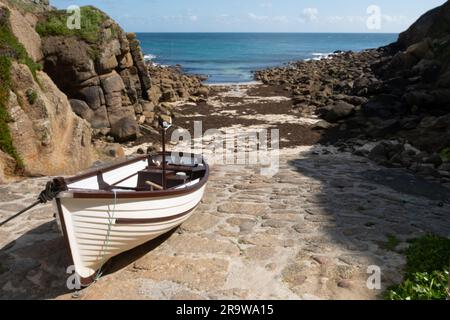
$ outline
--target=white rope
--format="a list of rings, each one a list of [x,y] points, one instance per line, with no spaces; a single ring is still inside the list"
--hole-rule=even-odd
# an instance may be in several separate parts
[[[108,221],[109,221],[107,233],[102,247],[103,249],[101,266],[99,269],[95,278],[95,281],[98,281],[101,277],[103,275],[103,271],[102,270],[105,263],[106,256],[109,245],[112,228],[114,222],[114,218],[116,209],[117,201],[117,190],[112,190],[114,194],[114,203],[112,212],[111,215],[109,210],[108,213]]]

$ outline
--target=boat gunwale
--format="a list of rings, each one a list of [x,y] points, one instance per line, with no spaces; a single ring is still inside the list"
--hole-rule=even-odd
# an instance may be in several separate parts
[[[180,196],[189,194],[197,191],[204,187],[208,181],[209,175],[209,166],[202,156],[202,163],[205,167],[205,174],[197,184],[181,189],[172,189],[153,191],[125,191],[114,193],[113,191],[93,190],[84,190],[76,189],[64,191],[59,198],[88,199],[112,199],[116,197],[119,199],[135,199],[158,198],[162,198],[172,196]],[[103,174],[120,168],[134,163],[148,159],[149,155],[143,155],[99,169],[90,171],[76,176],[64,179],[66,186],[95,176],[100,173]],[[196,157],[197,155],[191,153],[191,157]],[[166,155],[171,155],[171,152],[166,152]],[[158,155],[162,155],[163,153],[159,151]]]

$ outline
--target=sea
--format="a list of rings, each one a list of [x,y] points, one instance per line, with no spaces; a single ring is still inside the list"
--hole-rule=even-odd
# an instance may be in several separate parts
[[[254,81],[253,72],[270,67],[281,66],[293,61],[312,59],[321,59],[329,57],[334,51],[358,51],[387,45],[397,40],[398,34],[372,33],[136,33],[139,39],[147,61],[164,66],[173,66],[180,65],[183,71],[189,74],[199,74],[208,76],[207,83],[213,84],[228,83],[245,83]]]

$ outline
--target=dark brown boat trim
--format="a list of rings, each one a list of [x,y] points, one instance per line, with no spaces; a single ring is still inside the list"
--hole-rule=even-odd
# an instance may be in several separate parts
[[[180,214],[174,216],[158,218],[138,219],[117,219],[116,222],[117,225],[136,225],[143,224],[156,223],[165,222],[181,218],[195,211],[198,206],[197,204],[195,207],[187,211]]]
[[[209,167],[207,163],[203,161],[205,168],[205,174],[203,178],[201,178],[200,182],[193,186],[183,189],[176,190],[172,189],[157,191],[140,191],[122,192],[115,194],[114,192],[106,191],[89,190],[83,191],[78,190],[72,191],[67,191],[66,193],[72,194],[74,199],[112,199],[116,197],[119,199],[134,199],[153,198],[183,195],[191,193],[199,190],[207,183],[209,176]],[[105,173],[133,163],[147,159],[147,156],[141,156],[121,163],[110,166],[103,169],[94,171],[71,178],[65,179],[66,184],[68,185],[81,180],[95,176],[99,173]],[[168,152],[165,154],[172,154]]]

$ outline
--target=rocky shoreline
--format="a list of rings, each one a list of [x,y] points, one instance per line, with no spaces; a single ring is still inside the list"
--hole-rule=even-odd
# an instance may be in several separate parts
[[[336,145],[343,150],[367,157],[379,164],[391,167],[404,167],[431,180],[450,186],[449,156],[450,136],[450,86],[446,83],[449,72],[449,61],[438,56],[440,41],[427,38],[400,51],[395,43],[388,47],[360,52],[337,52],[329,58],[320,60],[294,63],[286,67],[266,70],[255,73],[258,78],[266,84],[282,86],[292,97],[294,104],[291,113],[305,116],[316,115],[323,120],[314,125],[314,129],[323,133],[320,143]]]

